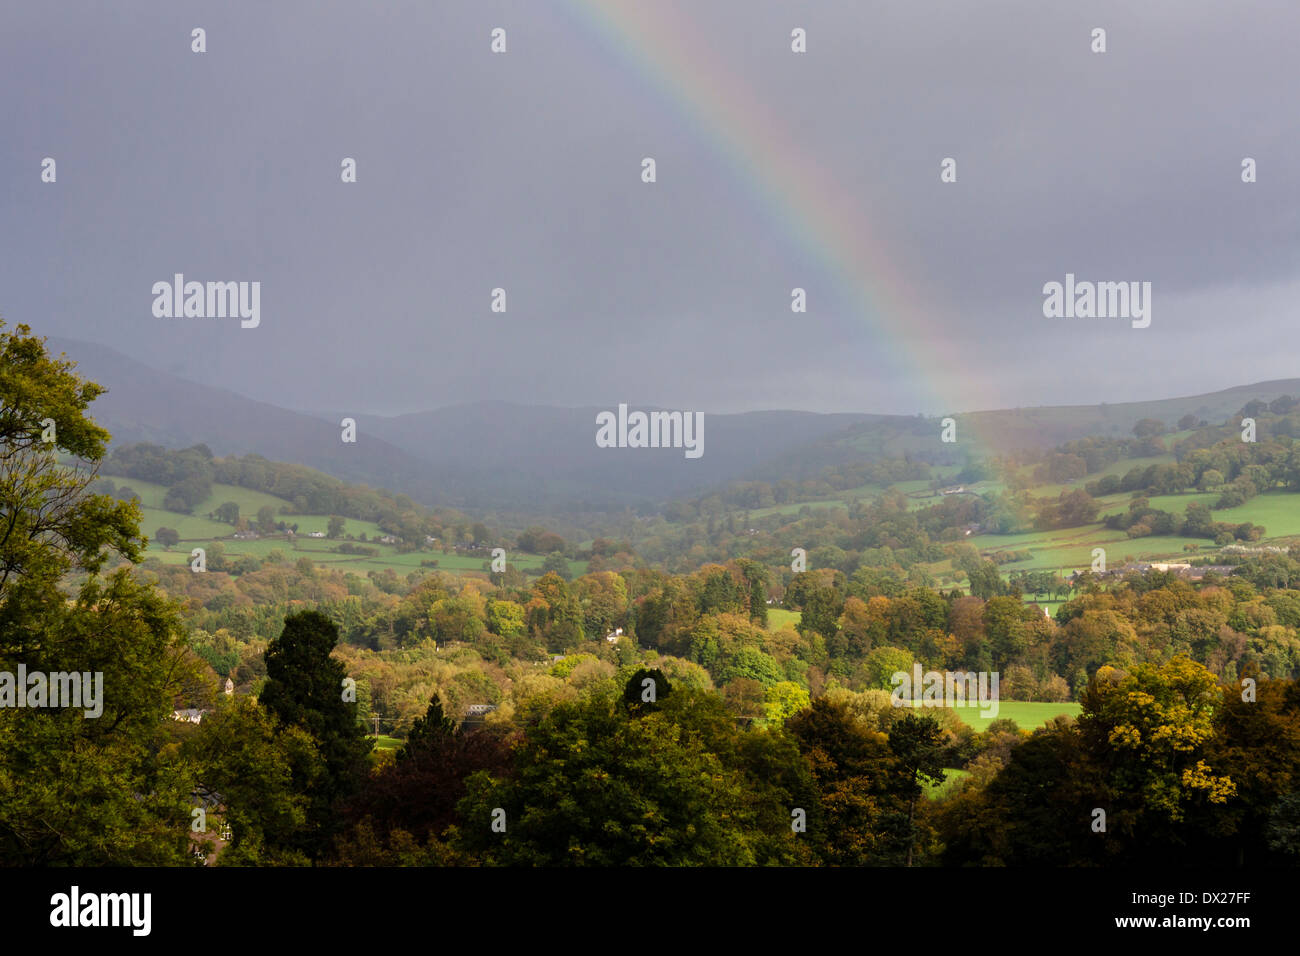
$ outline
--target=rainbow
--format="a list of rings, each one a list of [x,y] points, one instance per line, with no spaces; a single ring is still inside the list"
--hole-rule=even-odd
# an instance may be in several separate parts
[[[577,20],[619,56],[637,66],[649,82],[664,93],[762,204],[782,226],[788,236],[834,277],[863,323],[873,348],[889,356],[896,368],[916,383],[916,407],[945,414],[976,408],[999,408],[995,398],[979,394],[988,381],[975,378],[956,343],[920,300],[917,289],[890,255],[884,241],[855,216],[822,166],[791,136],[786,124],[757,97],[741,75],[726,68],[717,50],[705,47],[698,25],[685,21],[668,0],[567,0]],[[959,428],[962,446],[976,436]],[[939,156],[934,171],[937,184]]]

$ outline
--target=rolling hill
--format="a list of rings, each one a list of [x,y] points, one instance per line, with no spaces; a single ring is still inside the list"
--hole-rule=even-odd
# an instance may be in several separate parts
[[[145,441],[176,449],[204,442],[217,455],[257,453],[267,458],[307,465],[341,479],[404,492],[419,500],[427,500],[432,491],[426,462],[364,432],[355,445],[342,443],[337,425],[223,390],[182,379],[148,366],[110,348],[95,343],[50,337],[46,348],[52,353],[62,352],[77,364],[76,372],[108,389],[90,407],[91,416],[111,433],[115,444]]]
[[[292,411],[162,372],[104,345],[51,336],[48,347],[78,362],[78,372],[109,389],[92,407],[92,415],[113,434],[115,442],[148,441],[174,448],[205,442],[216,454],[258,453],[272,459],[307,465],[342,479],[402,492],[423,503],[486,511],[546,514],[653,509],[667,500],[698,493],[732,480],[810,478],[829,465],[911,455],[937,463],[959,463],[966,455],[1052,445],[1089,435],[1127,435],[1141,417],[1172,422],[1186,414],[1218,422],[1252,399],[1272,400],[1284,394],[1300,394],[1300,379],[1265,382],[1202,395],[1143,402],[985,411],[957,415],[961,442],[945,447],[937,442],[938,421],[919,417],[772,411],[705,416],[704,456],[688,460],[681,449],[608,449],[595,445],[597,407],[569,408],[478,402],[395,416]],[[358,443],[342,443],[338,422],[346,414],[358,420]]]

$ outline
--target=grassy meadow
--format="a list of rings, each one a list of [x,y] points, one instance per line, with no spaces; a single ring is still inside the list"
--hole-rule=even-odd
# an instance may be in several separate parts
[[[134,479],[109,476],[119,488],[128,487],[139,496],[142,516],[141,529],[150,540],[145,555],[167,564],[188,564],[193,547],[206,547],[219,539],[228,558],[252,556],[265,560],[273,550],[280,550],[290,562],[304,555],[319,565],[362,574],[390,569],[402,576],[422,567],[423,561],[437,561],[437,570],[458,575],[486,576],[484,557],[425,550],[401,553],[394,546],[381,544],[374,540],[385,533],[376,523],[346,517],[343,535],[366,536],[368,540],[352,542],[378,551],[374,556],[341,554],[335,549],[348,539],[331,540],[307,536],[312,532],[326,532],[330,516],[296,514],[285,499],[231,485],[213,484],[213,493],[188,514],[165,510],[162,505],[167,489],[162,485]],[[233,539],[234,526],[205,517],[223,503],[232,501],[239,505],[240,515],[254,523],[258,509],[270,505],[277,520],[299,527],[292,542],[280,533],[255,539]],[[538,573],[545,559],[539,555],[511,554],[508,559],[523,571]],[[158,527],[175,528],[181,543],[169,550],[155,540]],[[575,576],[585,573],[586,561],[569,562]]]

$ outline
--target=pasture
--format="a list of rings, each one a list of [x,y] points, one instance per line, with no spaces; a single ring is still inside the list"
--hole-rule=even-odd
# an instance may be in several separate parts
[[[423,550],[401,554],[392,546],[379,544],[375,539],[385,534],[376,523],[346,517],[343,534],[366,535],[368,541],[353,540],[353,544],[376,549],[376,555],[350,555],[336,551],[347,539],[308,538],[309,533],[327,531],[329,516],[294,514],[288,501],[266,494],[226,484],[214,484],[212,493],[188,515],[161,508],[167,488],[151,482],[108,476],[119,487],[129,487],[140,497],[141,532],[150,539],[145,555],[169,565],[188,565],[193,547],[210,548],[213,541],[219,540],[229,560],[250,555],[264,561],[274,550],[279,550],[290,563],[305,555],[318,565],[362,574],[390,569],[402,576],[422,567],[423,561],[437,561],[436,569],[453,574],[475,573],[486,576],[487,557]],[[241,514],[255,524],[258,509],[270,505],[277,521],[298,525],[298,532],[292,540],[280,532],[254,539],[233,539],[234,526],[205,517],[229,500],[238,504]],[[526,573],[539,573],[544,560],[543,556],[511,553],[507,560]],[[158,527],[174,528],[182,540],[169,551],[155,540]],[[586,562],[569,562],[575,577],[586,572]]]
[[[794,630],[800,621],[802,613],[782,608],[769,607],[767,613],[767,630],[772,631],[787,629]]]
[[[998,701],[997,716],[989,716],[982,711],[978,704],[952,708],[961,720],[978,732],[984,732],[995,719],[1012,719],[1021,730],[1031,730],[1041,726],[1059,715],[1068,715],[1077,718],[1082,706],[1076,702],[1063,702],[1059,703]]]

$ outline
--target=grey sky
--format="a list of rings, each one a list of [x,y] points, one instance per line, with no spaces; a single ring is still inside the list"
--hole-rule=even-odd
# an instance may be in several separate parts
[[[582,0],[418,2],[6,3],[0,10],[0,249],[0,316],[38,331],[107,343],[161,369],[287,407],[397,413],[487,398],[556,405],[637,403],[712,411],[784,408],[905,413],[1157,398],[1297,375],[1295,305],[1300,288],[1300,134],[1294,38],[1300,34],[1300,5],[1281,1],[1064,3],[639,0],[658,36],[621,39],[599,15],[628,5]],[[189,279],[261,281],[261,327],[243,330],[236,319],[154,319],[150,286],[178,271]],[[1152,282],[1152,326],[1133,330],[1123,320],[1043,318],[1041,287],[1072,272],[1081,279]],[[851,260],[840,270],[815,247],[825,234],[789,170],[815,175],[862,240],[830,244]],[[740,101],[673,85],[674,55],[744,92]],[[745,132],[760,127],[789,138],[774,151],[746,152]],[[790,287],[808,289],[809,313],[790,313]],[[489,53],[489,30],[507,28],[509,53]],[[790,29],[808,29],[808,54],[790,53]],[[957,158],[958,183],[939,183],[939,161]],[[340,183],[342,157],[358,159],[358,184]],[[658,183],[640,183],[641,157],[657,158]],[[489,312],[490,289],[507,289],[508,313]],[[42,157],[57,159],[58,183],[40,183]],[[1108,53],[1089,51],[1091,28],[1106,28]],[[1259,182],[1241,183],[1242,157],[1257,159]],[[208,52],[190,53],[192,27],[206,28]],[[864,302],[852,294],[854,279],[882,293]],[[745,117],[724,114],[734,102],[751,104]]]

